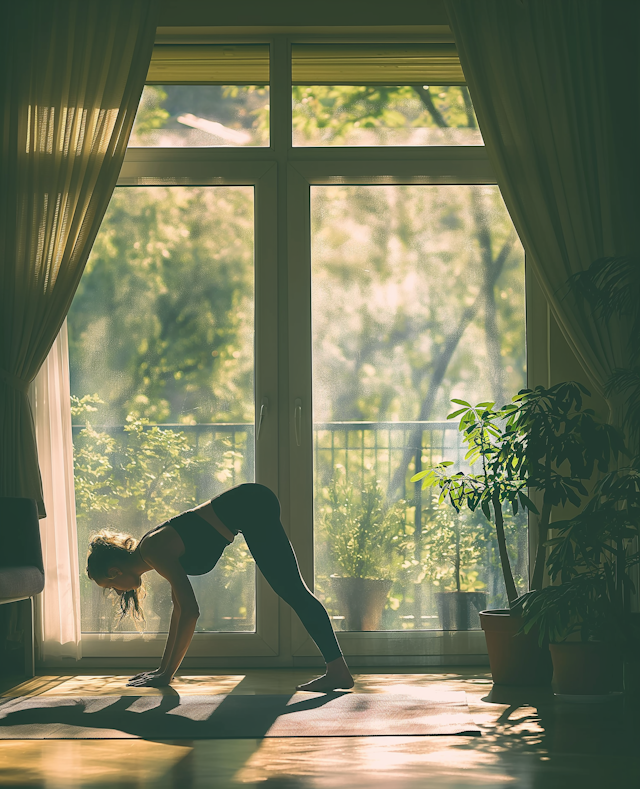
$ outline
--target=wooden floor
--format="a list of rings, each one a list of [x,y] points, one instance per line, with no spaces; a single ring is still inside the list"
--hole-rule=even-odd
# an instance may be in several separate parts
[[[196,787],[264,787],[268,789],[289,789],[383,787],[387,789],[426,789],[480,787],[520,787],[528,789],[605,789],[640,788],[640,729],[637,706],[627,699],[605,705],[570,705],[558,703],[549,691],[494,688],[485,669],[464,668],[417,673],[417,669],[401,669],[382,673],[368,669],[357,673],[356,693],[409,693],[418,688],[437,686],[466,692],[472,716],[483,732],[482,737],[395,737],[187,741],[106,740],[0,741],[0,787],[41,787],[46,789],[163,787],[181,789]],[[170,691],[182,694],[250,693],[292,693],[295,684],[313,675],[313,671],[298,669],[273,669],[211,674],[188,672],[176,679]],[[4,691],[3,696],[39,695],[160,694],[162,690],[125,688],[125,681],[134,671],[124,674],[42,676]]]

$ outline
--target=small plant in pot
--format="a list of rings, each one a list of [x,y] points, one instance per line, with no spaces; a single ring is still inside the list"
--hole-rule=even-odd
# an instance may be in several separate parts
[[[407,540],[405,520],[406,502],[400,501],[390,506],[386,505],[384,493],[377,480],[369,479],[359,488],[349,485],[338,469],[328,489],[328,500],[320,519],[322,542],[326,545],[330,565],[339,571],[330,576],[331,586],[339,608],[345,614],[347,630],[370,631],[379,629],[382,616],[396,573],[401,565]]]
[[[435,593],[441,629],[446,630],[468,630],[480,627],[478,612],[486,606],[486,594],[482,589],[484,585],[478,582],[477,566],[481,559],[483,536],[477,525],[466,522],[463,514],[455,514],[445,504],[438,503],[424,507],[423,514],[426,529],[421,536],[425,548],[422,560],[423,578],[440,590]]]
[[[480,473],[447,472],[452,462],[446,461],[415,475],[412,480],[422,479],[424,487],[439,487],[441,501],[447,500],[459,512],[464,506],[474,512],[478,507],[495,528],[501,566],[509,607],[505,610],[481,612],[480,618],[485,633],[494,682],[506,684],[537,684],[549,682],[552,674],[547,650],[537,649],[534,635],[515,637],[523,625],[517,604],[518,595],[507,550],[504,523],[503,506],[510,505],[515,515],[521,507],[537,516],[537,549],[531,581],[531,589],[542,589],[549,526],[553,508],[571,504],[578,507],[587,493],[584,483],[592,477],[595,468],[606,472],[611,456],[621,449],[621,439],[614,429],[596,419],[592,411],[583,407],[583,395],[590,395],[580,383],[564,382],[549,388],[538,387],[534,390],[523,390],[508,404],[496,410],[493,403],[484,402],[474,406],[463,400],[454,400],[460,407],[447,418],[460,417],[460,429],[469,448],[465,458],[473,466],[479,462]],[[539,499],[540,510],[531,499],[530,495]]]
[[[631,603],[635,588],[630,572],[640,561],[637,538],[640,534],[640,459],[636,457],[628,467],[612,471],[599,481],[589,502],[576,517],[552,524],[557,535],[548,542],[552,549],[546,562],[553,585],[526,593],[519,602],[525,633],[536,627],[540,642],[549,641],[553,661],[556,692],[571,697],[605,697],[619,688],[621,661],[624,652],[637,655],[640,644],[640,627]]]

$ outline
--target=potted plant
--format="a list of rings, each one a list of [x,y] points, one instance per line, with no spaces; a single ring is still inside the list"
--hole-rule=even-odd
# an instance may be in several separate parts
[[[401,564],[405,538],[405,504],[402,500],[391,506],[386,506],[384,493],[376,479],[366,480],[360,490],[348,484],[336,473],[328,490],[328,502],[320,519],[320,527],[332,567],[340,571],[329,576],[339,609],[345,613],[347,629],[357,631],[371,631],[379,629],[383,611],[397,570]]]
[[[640,453],[640,258],[637,253],[614,257],[607,257],[597,260],[586,270],[575,274],[568,282],[573,295],[587,302],[595,315],[606,323],[617,322],[620,335],[627,338],[627,365],[615,368],[605,385],[605,393],[616,406],[611,416],[623,427],[629,448],[629,469],[638,468]],[[626,648],[624,654],[624,690],[640,692],[640,649]],[[639,612],[630,617],[637,633]]]
[[[640,458],[636,457],[630,466],[609,473],[597,483],[592,497],[582,511],[571,519],[553,524],[558,535],[548,542],[552,549],[546,562],[553,585],[526,593],[519,602],[526,632],[536,627],[540,642],[549,641],[553,661],[556,692],[561,694],[587,696],[606,696],[619,686],[621,656],[624,649],[637,654],[640,643],[640,628],[631,607],[631,597],[635,589],[630,573],[640,560],[640,552],[637,539],[640,533]]]
[[[481,558],[481,545],[483,536],[477,526],[462,521],[462,517],[454,515],[450,508],[440,503],[431,503],[423,509],[426,529],[421,536],[425,549],[422,559],[422,578],[430,581],[438,590],[435,595],[440,623],[443,630],[468,630],[480,627],[479,613],[486,605],[486,593],[482,590],[483,584],[478,582],[478,572],[476,567]]]
[[[610,460],[622,447],[620,436],[612,427],[598,421],[591,410],[583,407],[582,395],[590,395],[580,383],[566,382],[551,387],[522,390],[510,403],[496,410],[493,403],[484,402],[474,406],[463,400],[454,400],[460,407],[447,418],[461,417],[460,428],[469,447],[466,457],[472,467],[478,461],[481,473],[467,472],[447,473],[452,462],[446,461],[413,476],[413,480],[423,479],[423,487],[440,487],[440,501],[448,500],[457,512],[464,506],[474,512],[478,507],[495,528],[509,609],[481,612],[480,618],[485,633],[494,682],[508,684],[535,684],[551,680],[548,654],[536,648],[532,634],[515,637],[523,625],[516,605],[518,595],[507,550],[504,525],[503,506],[509,503],[515,515],[522,506],[537,517],[537,549],[531,581],[531,589],[542,589],[548,533],[552,509],[569,503],[577,507],[588,493],[583,482],[590,479],[595,468],[606,472]],[[539,498],[540,509],[531,501],[530,494]]]

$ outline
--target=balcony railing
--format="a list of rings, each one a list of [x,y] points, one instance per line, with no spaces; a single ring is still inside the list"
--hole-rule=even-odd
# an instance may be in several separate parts
[[[407,515],[413,522],[413,541],[417,560],[429,526],[429,502],[424,501],[420,482],[412,483],[411,476],[424,467],[446,459],[454,462],[454,467],[464,471],[468,466],[464,460],[465,448],[457,423],[450,421],[354,422],[318,422],[313,425],[314,466],[317,496],[322,497],[321,489],[330,483],[339,466],[347,484],[357,488],[373,477],[380,482],[389,502],[404,499],[407,503]],[[144,425],[142,429],[148,431],[154,428],[182,434],[188,438],[193,455],[202,461],[198,470],[188,472],[189,485],[198,502],[231,486],[254,478],[254,425],[250,423],[216,423],[189,425],[165,423]],[[384,630],[418,626],[430,628],[437,627],[438,617],[432,590],[419,588],[414,583],[398,581],[394,587],[394,597],[403,600],[399,609],[386,611]],[[95,426],[91,429],[109,435],[116,440],[116,449],[111,461],[113,469],[121,466],[118,455],[125,454],[127,434],[123,425]],[[482,578],[491,599],[497,599],[499,582],[488,553],[483,560]],[[219,470],[221,459],[225,453],[234,455],[226,479],[223,474],[212,484],[212,471]],[[73,431],[75,437],[83,430],[83,426],[75,425]],[[216,621],[211,627],[215,629],[227,629]]]
[[[463,466],[464,450],[457,423],[446,421],[352,421],[348,422],[314,422],[314,457],[316,474],[324,476],[339,464],[344,468],[346,478],[353,484],[364,484],[365,474],[372,474],[393,493],[402,498],[408,498],[408,474],[398,475],[400,469],[408,470],[410,465],[413,474],[421,470],[425,458],[429,465],[444,459],[453,460],[457,467]],[[194,456],[200,455],[201,449],[211,438],[226,437],[229,442],[229,450],[243,454],[243,469],[249,472],[254,466],[254,423],[212,423],[196,424],[162,423],[143,425],[144,430],[158,429],[179,432],[193,439]],[[94,430],[116,437],[125,435],[125,425],[92,426]],[[229,487],[238,484],[240,475],[234,467]],[[83,430],[83,425],[74,425],[72,429],[74,437]],[[417,495],[421,485],[416,483],[410,497]]]
[[[415,533],[418,541],[422,530],[421,483],[410,483],[410,476],[421,470],[424,462],[430,465],[445,459],[452,460],[458,469],[464,466],[464,449],[457,423],[449,421],[352,421],[348,422],[314,422],[314,457],[316,478],[319,483],[328,484],[337,466],[342,466],[347,484],[363,486],[366,476],[374,476],[387,491],[389,500],[401,499],[410,500],[415,509]],[[230,487],[253,477],[254,457],[254,423],[215,423],[195,424],[163,423],[144,425],[143,430],[157,428],[181,433],[191,439],[194,456],[198,457],[208,453],[215,439],[225,438],[227,450],[241,456],[241,463],[232,463],[229,467],[229,478],[223,487]],[[196,474],[196,501],[211,494],[210,482]],[[124,437],[125,425],[93,426],[96,431],[107,433],[113,437]],[[84,428],[81,424],[72,427],[74,436]]]

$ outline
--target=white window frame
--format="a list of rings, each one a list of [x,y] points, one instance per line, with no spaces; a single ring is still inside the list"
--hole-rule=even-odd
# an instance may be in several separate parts
[[[495,176],[484,147],[292,147],[290,44],[313,42],[374,42],[425,41],[422,36],[323,36],[282,34],[266,36],[205,36],[207,43],[270,43],[271,53],[270,108],[271,124],[269,147],[129,148],[117,185],[255,185],[256,329],[256,426],[263,396],[269,398],[269,408],[256,449],[256,480],[269,486],[281,499],[283,523],[291,538],[306,582],[313,590],[313,441],[311,417],[311,327],[310,186],[317,184],[496,184]],[[203,667],[244,666],[321,665],[321,655],[290,608],[277,598],[258,573],[257,590],[256,633],[196,633],[182,668]],[[381,631],[372,633],[339,632],[337,636],[345,655],[358,665],[429,665],[486,663],[486,649],[483,631]],[[83,634],[84,665],[134,665],[161,654],[165,635]],[[294,434],[294,409],[297,400],[302,401],[302,435],[299,447]],[[527,309],[527,332],[538,326],[541,309],[537,298],[535,309]],[[544,363],[537,349],[537,367]]]

